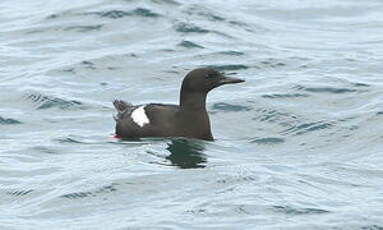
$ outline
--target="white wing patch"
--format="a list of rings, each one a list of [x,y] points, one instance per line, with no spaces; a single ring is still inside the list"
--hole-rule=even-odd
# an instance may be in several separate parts
[[[145,126],[145,125],[150,123],[149,119],[146,114],[144,109],[145,105],[143,105],[136,109],[132,112],[131,117],[135,123],[141,127]]]

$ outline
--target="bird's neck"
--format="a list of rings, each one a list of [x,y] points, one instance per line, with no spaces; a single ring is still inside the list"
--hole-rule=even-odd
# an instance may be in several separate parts
[[[191,110],[202,110],[206,111],[206,100],[207,94],[199,93],[187,92],[181,91],[180,100],[180,106],[182,109]]]

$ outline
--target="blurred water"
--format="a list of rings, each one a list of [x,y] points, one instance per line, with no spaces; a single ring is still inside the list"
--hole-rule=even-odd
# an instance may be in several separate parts
[[[383,2],[376,0],[298,1],[237,1],[125,0],[49,1],[5,0],[0,3],[0,229],[372,229],[383,229],[383,169],[383,135],[380,127],[383,120],[383,79],[381,75],[383,55]],[[234,74],[247,80],[244,84],[219,88],[209,95],[208,106],[216,142],[179,139],[150,139],[133,142],[120,141],[112,138],[114,127],[112,100],[118,98],[137,104],[149,102],[177,103],[181,80],[189,70],[203,66],[212,66],[228,74]]]

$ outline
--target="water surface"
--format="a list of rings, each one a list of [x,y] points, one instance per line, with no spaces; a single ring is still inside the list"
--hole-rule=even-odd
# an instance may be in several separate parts
[[[383,170],[383,137],[381,125],[383,121],[383,82],[382,78],[383,42],[383,5],[381,1],[330,0],[318,1],[238,1],[124,0],[50,1],[4,0],[0,5],[0,229],[369,229],[383,229]],[[114,139],[113,99],[118,98],[137,104],[152,102],[177,103],[181,81],[188,71],[205,65],[245,79],[246,83],[217,89],[209,95],[208,107],[216,142],[181,139],[151,139],[127,142]]]

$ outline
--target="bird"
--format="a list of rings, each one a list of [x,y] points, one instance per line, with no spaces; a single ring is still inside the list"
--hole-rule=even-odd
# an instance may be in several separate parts
[[[118,99],[114,100],[113,104],[118,113],[114,118],[116,122],[115,131],[116,137],[126,139],[131,139],[151,137],[161,137],[165,138],[178,137],[192,138],[211,141],[215,140],[211,131],[211,127],[206,105],[207,94],[213,89],[226,84],[232,84],[244,82],[244,80],[239,78],[225,76],[224,74],[211,68],[198,68],[189,72],[184,78],[181,87],[180,94],[179,105],[154,103],[139,105],[134,105]]]

